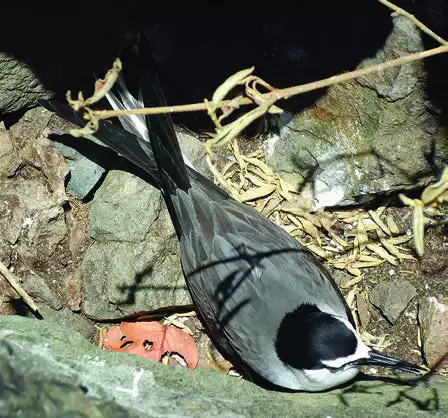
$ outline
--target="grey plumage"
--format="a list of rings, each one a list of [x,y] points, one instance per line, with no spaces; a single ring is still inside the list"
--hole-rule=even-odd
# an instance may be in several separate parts
[[[251,208],[212,191],[200,182],[193,180],[189,192],[177,191],[173,199],[179,222],[182,226],[180,241],[183,266],[189,288],[202,316],[211,320],[206,323],[209,331],[232,359],[249,367],[262,376],[268,374],[272,383],[281,386],[288,386],[281,377],[273,378],[279,369],[280,360],[275,354],[275,342],[278,326],[286,312],[291,312],[303,303],[313,303],[322,310],[353,321],[340,294],[324,269],[316,259],[293,238],[279,227]],[[283,309],[272,309],[276,304],[280,304]],[[327,296],[324,302],[319,298],[323,294]],[[267,350],[266,344],[271,344],[272,349]],[[310,282],[309,277],[315,278]]]
[[[101,124],[97,137],[112,148],[148,173],[150,182],[162,192],[179,239],[181,260],[186,281],[196,307],[206,329],[220,351],[236,365],[246,370],[263,383],[267,382],[283,388],[314,391],[326,389],[347,381],[356,375],[358,366],[364,364],[377,364],[417,373],[419,367],[376,352],[364,344],[356,333],[353,317],[337,287],[324,267],[311,253],[285,231],[252,208],[237,201],[191,167],[186,167],[171,120],[166,114],[146,118],[148,128],[144,128],[142,118],[121,117],[121,121],[127,132],[108,123]],[[133,51],[126,56],[134,61],[137,57],[139,72],[126,78],[126,62],[124,58],[125,80],[131,80],[138,86],[133,88],[121,81],[117,95],[110,94],[109,99],[115,108],[138,105],[147,107],[165,105],[162,91],[155,75],[149,52],[142,43],[138,54]],[[80,125],[80,120],[59,104],[46,101],[45,105],[68,119]]]

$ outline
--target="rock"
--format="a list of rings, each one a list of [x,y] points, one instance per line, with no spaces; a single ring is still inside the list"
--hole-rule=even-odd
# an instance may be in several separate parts
[[[11,245],[15,245],[15,250],[21,259],[23,266],[28,269],[33,269],[33,267],[50,259],[65,236],[67,231],[64,216],[64,210],[54,199],[52,194],[48,190],[38,179],[24,179],[20,177],[12,179],[0,180],[0,194],[2,198],[0,202],[0,235]]]
[[[71,211],[66,214],[66,221],[68,229],[68,245],[71,256],[73,260],[75,260],[82,256],[83,253],[90,243],[89,234],[89,213],[87,208],[83,206],[83,213],[77,213],[81,216],[75,216]]]
[[[84,138],[71,139],[80,151],[57,140],[51,140],[46,137],[55,131],[62,135],[67,133],[75,126],[51,113],[41,106],[27,112],[11,129],[16,141],[22,149],[21,154],[25,160],[43,171],[55,193],[61,193],[61,197],[65,197],[65,178],[70,171],[67,187],[75,196],[82,199],[94,188],[105,172],[104,168],[93,160],[103,150],[110,152],[100,141],[92,137],[88,139]],[[92,142],[97,146],[92,150],[90,145]],[[58,134],[50,137],[59,139]]]
[[[430,376],[424,383],[410,386],[399,385],[389,382],[359,381],[346,388],[323,393],[286,394],[266,391],[249,382],[204,368],[191,371],[183,368],[167,366],[133,355],[102,350],[92,345],[79,334],[46,322],[13,316],[1,316],[0,321],[0,400],[3,415],[17,417],[19,408],[22,416],[37,416],[41,410],[45,416],[61,416],[64,412],[72,416],[129,416],[150,417],[156,416],[191,417],[200,415],[233,417],[266,416],[343,416],[350,417],[369,416],[373,417],[444,416],[448,413],[448,380],[441,376]]]
[[[14,173],[16,169],[20,164],[20,160],[14,151],[12,139],[9,131],[6,130],[3,121],[0,125],[0,181],[7,178]],[[9,265],[11,253],[10,243],[16,241],[19,233],[18,229],[13,227],[13,231],[9,229],[9,224],[6,219],[17,216],[18,215],[13,213],[6,203],[0,200],[0,260]]]
[[[0,257],[9,264],[11,257],[15,257],[15,265],[19,265],[21,270],[30,270],[34,268],[39,272],[38,265],[41,266],[49,260],[65,237],[67,231],[63,206],[67,200],[64,184],[68,169],[63,158],[53,151],[44,135],[51,114],[43,109],[32,109],[23,116],[20,121],[11,127],[10,132],[0,129],[0,154],[6,159],[0,158],[0,171],[6,175],[0,175],[0,243]]]
[[[105,417],[118,418],[137,417],[137,414],[125,409],[109,398],[100,400],[87,397],[82,387],[68,383],[55,382],[49,379],[39,379],[36,375],[31,379],[25,377],[26,370],[21,370],[16,359],[12,364],[5,364],[0,368],[5,377],[0,379],[0,387],[20,387],[21,394],[11,392],[3,388],[3,412],[10,417],[22,416],[27,417],[37,416],[54,417],[68,416],[77,417],[86,416],[94,418],[101,418]],[[41,399],[37,403],[35,399]],[[5,349],[1,346],[0,350]]]
[[[57,152],[65,158],[70,170],[70,176],[66,187],[78,198],[83,199],[87,196],[103,177],[107,167],[112,166],[118,156],[106,147],[101,141],[92,136],[85,138],[75,138],[68,135],[69,131],[77,126],[54,114],[53,113],[48,126],[51,133],[50,138],[52,146]]]
[[[20,232],[20,228],[17,223],[10,224],[9,220],[14,219],[20,221],[20,214],[13,211],[8,206],[9,202],[5,200],[0,200],[0,259],[5,265],[9,265],[11,258],[11,244],[17,241]],[[10,132],[5,127],[3,121],[0,125],[0,182],[12,175],[20,165],[21,162],[14,150],[12,138]],[[9,310],[9,306],[6,304],[2,309],[0,306],[0,311]],[[2,298],[1,304],[6,303]]]
[[[1,236],[0,238],[0,259],[5,265],[9,265],[10,264],[12,251],[11,247]],[[1,229],[1,225],[0,223],[0,227]]]
[[[80,154],[74,159],[68,159],[68,162],[70,169],[71,176],[69,181],[67,187],[74,195],[81,199],[85,198],[101,179],[106,169],[86,158]],[[63,153],[64,156],[67,156],[67,153]]]
[[[103,184],[96,193],[91,206],[91,236],[95,241],[142,242],[159,215],[161,204],[161,197],[159,192],[142,180],[126,172],[111,171]]]
[[[333,279],[339,288],[346,289],[351,285],[349,283],[353,278],[354,277],[345,271],[338,269],[332,269],[331,274]]]
[[[12,54],[5,52],[0,52],[0,108],[3,113],[10,113],[34,106],[39,98],[49,98],[54,94],[45,87],[33,72],[31,68],[17,58]]]
[[[80,152],[62,143],[54,141],[53,146],[62,156],[66,158],[70,171],[70,176],[67,187],[74,195],[81,199],[85,198],[97,184],[101,179],[105,172],[105,168],[90,159]],[[81,141],[87,142],[89,139],[82,138]]]
[[[422,270],[427,279],[427,285],[433,294],[447,294],[448,290],[448,234],[441,224],[440,228],[433,227],[429,230],[425,231],[425,252],[420,261]]]
[[[0,178],[8,177],[14,173],[15,169],[19,166],[21,161],[14,151],[13,143],[10,132],[6,129],[3,122],[0,125]]]
[[[414,286],[405,280],[399,279],[396,280],[386,281],[375,286],[369,295],[369,299],[371,303],[381,310],[382,314],[393,324],[405,309],[416,294],[416,290]]]
[[[64,308],[60,310],[56,310],[51,308],[45,304],[38,304],[39,311],[50,329],[53,327],[59,327],[67,330],[72,333],[81,335],[88,340],[92,340],[96,332],[97,332],[94,323],[81,314],[72,312],[70,309]]]
[[[10,259],[11,253],[11,245],[15,244],[19,238],[25,218],[25,214],[22,206],[20,203],[21,198],[15,193],[11,193],[8,186],[12,181],[6,177],[0,177],[0,196],[2,197],[0,200],[0,259],[5,261]],[[0,157],[0,161],[3,162],[3,161]],[[8,172],[9,168],[5,171]]]
[[[23,287],[28,294],[32,297],[37,304],[44,303],[55,310],[61,310],[63,306],[63,302],[60,296],[50,288],[45,280],[41,276],[37,275],[31,275],[23,278]]]
[[[79,332],[87,338],[91,338],[94,334],[95,330],[93,323],[80,314],[73,313],[73,311],[80,308],[80,300],[76,300],[76,292],[74,300],[66,298],[66,291],[63,298],[51,288],[41,276],[37,275],[31,275],[24,278],[22,286],[25,290],[33,299],[36,303],[40,313],[47,322]],[[64,283],[65,287],[70,286],[70,280]],[[70,309],[65,308],[65,305],[69,305]]]
[[[60,205],[62,205],[68,201],[65,191],[65,179],[69,171],[68,167],[63,158],[53,151],[50,146],[49,140],[41,136],[32,141],[21,153],[26,162],[36,168],[42,171],[52,192],[54,200]]]
[[[95,241],[85,254],[81,269],[84,284],[85,294],[83,309],[88,316],[97,319],[106,319],[145,310],[149,310],[165,306],[191,304],[181,270],[177,240],[168,214],[165,208],[159,191],[137,177],[128,173],[119,171],[110,171],[91,204],[91,236]]]
[[[183,155],[189,160],[194,168],[202,174],[210,178],[211,178],[211,174],[204,157],[204,146],[202,142],[198,139],[197,135],[192,134],[192,133],[181,128],[176,128],[176,132],[179,143],[182,150]]]
[[[418,320],[419,320],[422,345],[423,354],[425,359],[430,366],[435,366],[447,352],[448,344],[448,299],[429,297],[420,301],[419,306]],[[438,369],[448,365],[448,359],[446,358],[441,364],[438,364]]]
[[[77,270],[65,277],[62,288],[59,290],[63,297],[65,302],[66,306],[74,312],[81,312],[81,305],[83,300],[82,279],[80,270]]]
[[[69,171],[68,167],[63,158],[51,148],[51,143],[46,137],[47,131],[47,127],[52,114],[43,108],[36,108],[29,111],[14,125],[10,129],[19,154],[24,162],[41,171],[45,177],[54,199],[59,205],[63,205],[67,200],[65,189],[65,179]]]
[[[268,142],[268,163],[293,184],[299,183],[313,200],[315,208],[355,204],[372,200],[378,195],[396,192],[405,189],[419,188],[437,179],[443,167],[448,161],[448,145],[440,119],[440,111],[426,100],[424,63],[420,61],[333,86],[312,106],[293,117],[281,131],[280,136],[273,136]],[[412,53],[423,50],[420,31],[406,18],[399,16],[394,18],[394,28],[384,46],[374,58],[363,61],[357,68],[364,67]],[[309,185],[312,181],[312,190],[306,190]],[[409,137],[414,139],[409,147]]]
[[[15,307],[14,301],[20,298],[20,297],[15,291],[7,280],[0,274],[0,315],[12,315],[17,314],[16,305]]]
[[[45,136],[48,131],[47,128],[50,122],[52,114],[41,107],[37,107],[24,113],[22,117],[14,124],[10,127],[10,131],[13,137],[16,150],[19,152],[24,149],[36,139],[40,136]]]
[[[358,293],[356,296],[356,301],[357,311],[360,323],[363,328],[366,328],[370,322],[371,314],[369,311],[369,306],[363,294]]]

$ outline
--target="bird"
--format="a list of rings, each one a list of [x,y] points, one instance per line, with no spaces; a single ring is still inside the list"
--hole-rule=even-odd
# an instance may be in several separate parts
[[[423,369],[416,365],[383,353],[366,345],[358,334],[353,316],[344,298],[327,270],[317,258],[282,228],[251,207],[236,200],[206,177],[195,170],[182,154],[170,116],[166,114],[150,116],[120,116],[121,127],[103,120],[95,136],[128,160],[145,171],[151,184],[161,190],[179,241],[181,263],[187,286],[202,324],[216,347],[235,367],[245,372],[256,384],[281,390],[316,392],[331,389],[351,380],[357,375],[361,366],[379,366],[416,374],[422,373]],[[150,50],[142,36],[133,46],[122,51],[124,67],[116,88],[106,96],[115,109],[162,106],[167,105],[154,66]],[[66,106],[54,101],[44,101],[40,104],[82,127],[85,122]]]

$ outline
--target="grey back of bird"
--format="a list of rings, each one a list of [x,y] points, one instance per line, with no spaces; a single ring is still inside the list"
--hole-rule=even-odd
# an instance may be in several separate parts
[[[180,241],[182,264],[189,289],[201,315],[219,347],[235,362],[240,362],[262,376],[268,376],[272,383],[287,387],[294,381],[295,369],[281,362],[275,348],[278,328],[285,315],[303,304],[314,304],[321,310],[352,321],[343,299],[328,273],[302,245],[285,231],[252,208],[233,200],[220,190],[207,184],[198,175],[198,179],[190,178],[192,187],[185,191],[178,188],[172,198],[181,229]],[[300,336],[291,334],[291,343],[300,343]]]

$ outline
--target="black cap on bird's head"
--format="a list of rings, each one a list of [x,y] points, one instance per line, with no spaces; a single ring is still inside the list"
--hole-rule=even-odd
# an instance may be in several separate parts
[[[419,374],[424,370],[415,365],[381,353],[369,347],[362,342],[349,320],[322,311],[314,304],[303,304],[293,311],[285,315],[278,329],[275,345],[278,356],[282,362],[297,369],[308,370],[317,370],[321,369],[338,370],[363,366],[370,366],[387,367],[406,372]]]

